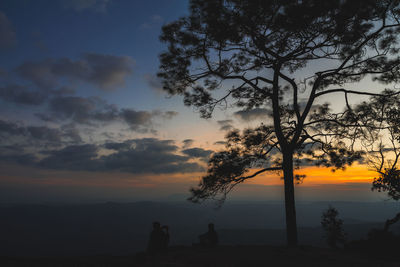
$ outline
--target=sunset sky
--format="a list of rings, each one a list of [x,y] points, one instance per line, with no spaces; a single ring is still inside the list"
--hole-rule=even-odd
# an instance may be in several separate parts
[[[22,202],[65,201],[69,202],[94,201],[181,200],[187,196],[189,187],[196,185],[206,168],[206,160],[212,152],[223,148],[224,135],[231,127],[244,128],[258,125],[266,117],[264,112],[243,113],[238,110],[217,110],[210,120],[201,119],[197,111],[183,105],[182,96],[166,97],[156,76],[159,64],[158,55],[166,48],[159,40],[162,25],[187,14],[188,2],[183,0],[153,0],[141,1],[119,0],[43,0],[39,1],[19,0],[0,1],[0,202]],[[375,174],[362,165],[356,165],[344,171],[331,172],[328,168],[307,167],[297,172],[308,175],[303,183],[297,186],[297,200],[347,200],[368,201],[385,199],[385,195],[370,191],[370,185]],[[242,185],[232,194],[231,199],[252,200],[283,200],[282,181],[275,173],[259,177]],[[338,95],[329,99],[335,109],[340,109],[344,101]],[[378,91],[382,89],[366,80],[350,88],[376,86],[370,89]],[[354,104],[362,99],[351,99]]]

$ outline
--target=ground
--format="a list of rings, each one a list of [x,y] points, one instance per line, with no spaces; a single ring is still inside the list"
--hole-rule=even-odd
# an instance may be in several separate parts
[[[216,248],[210,249],[187,247],[171,247],[167,253],[159,255],[152,259],[148,259],[145,253],[139,253],[135,255],[121,256],[109,256],[105,255],[89,257],[37,258],[0,258],[0,266],[8,267],[15,266],[82,266],[141,266],[145,267],[150,266],[156,266],[181,267],[214,266],[223,267],[244,266],[248,267],[253,266],[305,266],[309,267],[314,266],[318,267],[322,266],[331,267],[336,266],[367,267],[371,266],[390,267],[400,267],[399,259],[379,257],[370,253],[366,253],[333,249],[304,246],[292,248],[273,246],[221,246]]]

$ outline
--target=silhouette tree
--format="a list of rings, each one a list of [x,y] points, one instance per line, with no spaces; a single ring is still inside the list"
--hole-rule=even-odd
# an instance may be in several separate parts
[[[366,120],[374,120],[379,123],[379,127],[375,127],[371,132],[372,136],[369,141],[364,144],[369,153],[367,160],[370,167],[377,172],[378,176],[374,178],[371,190],[381,192],[386,192],[389,198],[396,201],[400,200],[400,171],[399,167],[400,149],[400,97],[396,94],[389,98],[381,97],[372,97],[368,103],[363,103],[359,105],[359,109],[364,109],[368,111],[364,114]],[[392,218],[386,221],[384,227],[384,231],[388,232],[390,226],[400,220],[400,212]],[[381,140],[377,135],[383,136],[386,140]],[[389,91],[387,93],[393,93]]]
[[[322,215],[321,220],[321,224],[326,233],[326,239],[329,246],[333,248],[337,248],[337,244],[340,243],[344,243],[346,239],[346,236],[343,229],[343,220],[337,218],[339,213],[338,212],[335,208],[330,206]]]
[[[242,132],[234,130],[227,134],[226,150],[213,154],[210,160],[208,171],[197,188],[193,188],[191,200],[195,202],[210,198],[218,198],[223,201],[228,193],[234,186],[263,173],[270,171],[283,172],[285,199],[287,241],[289,245],[297,245],[297,234],[294,187],[294,182],[304,176],[294,174],[294,168],[310,161],[316,164],[336,169],[343,168],[361,158],[363,152],[355,148],[358,140],[368,133],[377,123],[363,120],[351,107],[351,97],[360,95],[389,97],[398,92],[385,92],[381,94],[370,90],[355,90],[345,87],[352,83],[357,83],[367,76],[372,76],[375,82],[391,83],[399,80],[398,34],[400,30],[399,23],[399,1],[385,0],[268,0],[250,1],[228,0],[191,0],[190,14],[164,26],[160,39],[167,44],[167,50],[160,55],[160,70],[158,74],[162,81],[164,90],[173,95],[184,95],[184,104],[196,107],[203,118],[210,118],[216,107],[250,110],[257,108],[269,111],[263,124],[253,129],[247,129]],[[333,94],[343,94],[343,110],[331,109],[329,103],[316,105]]]

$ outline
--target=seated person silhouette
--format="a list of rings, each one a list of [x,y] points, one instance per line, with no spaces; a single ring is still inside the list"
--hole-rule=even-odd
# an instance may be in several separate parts
[[[208,224],[208,232],[205,233],[199,236],[200,244],[200,246],[207,247],[213,247],[217,245],[218,243],[218,237],[217,233],[214,228],[214,224],[213,223],[209,223],[211,224]]]
[[[169,241],[169,237],[168,226],[163,226],[161,227],[160,223],[156,221],[157,222],[153,222],[153,229],[150,235],[149,243],[147,249],[150,254],[154,254],[159,252],[166,251]]]

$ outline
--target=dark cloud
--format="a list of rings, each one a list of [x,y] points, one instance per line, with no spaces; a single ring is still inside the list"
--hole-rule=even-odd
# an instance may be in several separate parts
[[[127,140],[123,142],[110,142],[103,145],[105,148],[114,150],[118,151],[134,149],[139,151],[152,150],[156,150],[162,153],[167,152],[174,152],[178,150],[178,146],[176,146],[174,140],[161,140],[154,138],[144,138],[140,139],[133,139]]]
[[[20,164],[24,166],[32,166],[37,163],[37,158],[34,154],[28,153],[5,154],[2,153],[0,153],[0,160],[1,162],[14,163]]]
[[[153,120],[157,118],[166,119],[170,119],[178,114],[174,111],[168,111],[164,112],[160,111],[138,111],[129,108],[119,109],[114,105],[110,105],[100,98],[94,97],[86,98],[74,96],[62,96],[51,99],[49,103],[49,114],[35,114],[41,119],[45,121],[59,121],[70,120],[76,123],[92,125],[96,123],[106,123],[118,121],[124,122],[129,125],[130,129],[139,132],[145,132],[152,131]]]
[[[132,144],[135,150],[140,151],[157,151],[161,153],[168,153],[175,152],[178,150],[178,146],[176,146],[174,141],[172,140],[161,140],[154,138],[144,138],[142,139],[134,139],[126,141],[125,142],[125,143]]]
[[[82,141],[80,134],[78,130],[75,126],[74,124],[67,124],[60,127],[60,128],[63,134],[63,137],[75,143],[81,143]]]
[[[27,87],[13,84],[14,85],[9,85],[2,87],[0,87],[0,98],[8,102],[9,102],[28,105],[39,105],[41,104],[47,99],[48,95],[41,91],[37,91],[29,90]]]
[[[219,124],[221,132],[222,131],[228,131],[232,129],[233,129],[232,123],[234,122],[231,120],[220,120],[216,122]]]
[[[112,90],[125,85],[125,80],[132,72],[134,61],[131,57],[125,56],[117,56],[91,53],[87,53],[77,60],[73,60],[68,58],[52,59],[48,59],[37,62],[25,62],[16,69],[17,73],[23,78],[33,83],[37,86],[43,88],[52,88],[60,84],[62,78],[66,78],[72,81],[81,81],[92,84],[104,90]]]
[[[150,126],[153,115],[151,112],[145,111],[136,111],[132,109],[122,109],[120,113],[121,118],[129,125],[132,130],[139,130],[141,126],[146,126],[146,127]]]
[[[51,148],[38,150],[34,153],[28,152],[22,147],[17,145],[3,146],[0,152],[0,161],[24,164],[28,164],[33,167],[61,170],[86,171],[105,172],[114,171],[132,173],[153,173],[157,174],[164,173],[187,173],[204,171],[204,167],[193,161],[193,159],[206,157],[212,152],[198,148],[185,150],[183,155],[178,147],[173,140],[162,140],[154,138],[143,138],[141,139],[132,139],[121,142],[109,142],[102,145],[90,144],[79,144],[67,145],[60,149]],[[58,136],[56,132],[52,132],[48,129],[37,127],[28,127],[26,131],[39,139],[50,138],[57,140]]]
[[[132,145],[132,143],[128,142],[109,142],[104,144],[104,148],[111,150],[120,151],[124,150],[128,150],[131,149]]]
[[[163,92],[162,86],[161,79],[156,76],[157,75],[151,74],[146,74],[145,73],[144,78],[149,86],[149,87],[158,92]]]
[[[72,9],[79,12],[86,10],[92,10],[96,12],[106,12],[107,8],[107,7],[111,1],[112,0],[69,0],[67,1],[60,1],[60,3],[63,7],[68,9]]]
[[[14,31],[11,23],[3,12],[0,11],[0,48],[7,48],[13,46],[16,42],[16,35]]]
[[[43,89],[39,88],[35,89],[32,89],[28,87],[15,84],[9,84],[0,88],[0,98],[7,102],[19,104],[30,105],[40,105],[47,101],[49,97],[70,95],[74,93],[73,89],[66,87],[62,87],[58,89]]]
[[[262,108],[254,108],[256,109],[247,110],[243,110],[235,112],[234,115],[240,119],[244,121],[249,121],[259,119],[265,119],[271,112],[270,110]]]
[[[134,139],[121,142],[113,142],[107,143],[101,146],[89,145],[77,145],[65,147],[64,149],[48,152],[48,156],[39,162],[39,166],[51,169],[75,170],[94,171],[116,171],[134,173],[182,173],[204,171],[203,167],[196,163],[190,162],[191,156],[183,156],[178,154],[178,148],[172,140],[161,140],[153,138],[144,138],[142,139]],[[116,152],[106,155],[100,156],[98,152],[102,148],[113,150]]]
[[[34,113],[35,116],[45,122],[54,122],[55,120],[55,119],[52,115],[41,113]]]
[[[120,56],[104,55],[91,53],[85,55],[84,58],[89,66],[89,70],[87,74],[87,80],[99,86],[103,89],[113,89],[116,87],[120,87],[125,85],[125,77],[132,73],[132,69],[134,61],[131,57],[125,56]]]
[[[201,148],[190,148],[182,151],[182,153],[183,153],[191,157],[196,158],[207,158],[215,151],[210,150],[206,150]]]
[[[81,142],[81,138],[76,128],[70,125],[66,125],[59,128],[51,128],[44,126],[28,126],[26,127],[17,123],[8,121],[0,120],[0,145],[9,145],[11,141],[17,138],[23,138],[24,143],[35,144],[40,147],[44,145],[52,144],[54,146],[59,146],[64,143],[75,142]]]
[[[47,89],[53,87],[57,86],[57,79],[56,75],[52,72],[52,64],[53,64],[52,60],[46,60],[39,62],[26,62],[19,66],[16,70],[19,75],[25,79],[33,82],[36,86]]]
[[[183,148],[185,149],[191,147],[194,142],[194,140],[192,139],[187,139],[183,140]]]
[[[134,173],[174,173],[179,172],[181,173],[199,171],[203,170],[203,168],[197,164],[188,162],[190,158],[186,156],[182,156],[177,154],[178,147],[170,140],[160,140],[152,138],[145,138],[143,139],[136,139],[127,141],[122,144],[113,143],[107,145],[108,148],[112,147],[114,149],[119,148],[118,152],[105,156],[100,159],[104,166],[105,170],[116,170]]]
[[[82,145],[76,145],[68,146],[60,150],[48,152],[49,156],[45,158],[38,163],[41,167],[52,169],[77,170],[85,170],[92,171],[98,169],[98,164],[95,160],[97,156],[98,148],[96,145],[90,144],[86,144]]]
[[[3,153],[3,154],[12,153],[20,153],[20,154],[24,152],[24,150],[23,146],[19,145],[11,144],[7,144],[2,146],[1,145],[1,149]]]
[[[0,121],[0,134],[17,135],[21,135],[25,133],[25,129],[17,124],[17,123],[1,120]]]
[[[67,97],[57,97],[50,100],[49,107],[50,111],[54,121],[59,120],[63,120],[70,119],[75,122],[82,123],[89,123],[96,118],[108,117],[111,115],[107,115],[101,110],[107,109],[107,107],[103,107],[105,103],[98,98],[86,98],[74,96],[69,96]],[[100,116],[101,113],[104,116]]]
[[[60,130],[43,126],[30,126],[26,128],[28,132],[34,139],[50,141],[51,142],[61,142],[62,138],[62,134]]]

